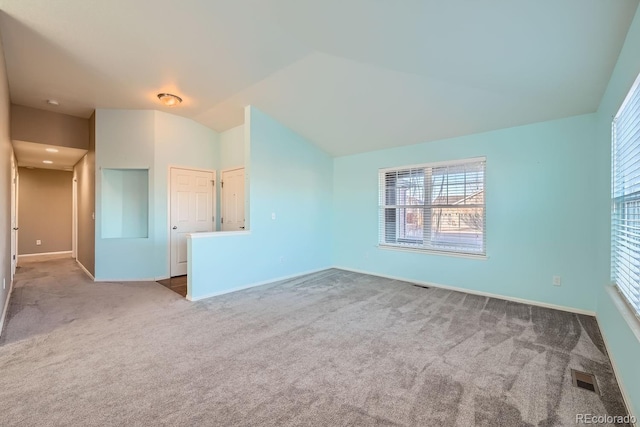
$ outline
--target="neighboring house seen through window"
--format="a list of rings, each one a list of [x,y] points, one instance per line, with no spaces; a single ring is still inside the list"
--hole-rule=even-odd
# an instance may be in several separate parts
[[[379,170],[379,245],[385,246],[476,255],[485,255],[485,158],[477,158],[451,162]]]
[[[611,273],[613,282],[629,303],[636,315],[640,317],[640,99],[639,76],[613,120],[612,127],[612,193],[611,230],[612,236]]]

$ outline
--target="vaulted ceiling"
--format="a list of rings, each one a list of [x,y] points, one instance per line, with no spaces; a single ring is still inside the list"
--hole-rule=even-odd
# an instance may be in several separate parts
[[[313,1],[287,0],[116,0],[102,1],[0,0],[0,32],[4,46],[12,103],[86,117],[96,108],[163,109],[195,120],[220,132],[243,123],[243,105],[253,104],[335,156],[433,140],[587,113],[596,111],[638,5],[638,0],[483,0],[335,0]],[[173,92],[184,98],[183,105],[169,110],[158,103],[156,93]],[[58,108],[47,105],[45,101],[53,97],[60,102]]]

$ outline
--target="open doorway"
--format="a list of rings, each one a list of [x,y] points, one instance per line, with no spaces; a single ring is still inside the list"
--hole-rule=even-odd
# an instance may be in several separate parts
[[[55,255],[72,257],[73,225],[73,192],[72,185],[73,175],[72,171],[26,167],[19,167],[19,178],[16,182],[18,213],[16,221],[20,224],[19,235],[17,232],[18,258],[18,263],[25,258]]]

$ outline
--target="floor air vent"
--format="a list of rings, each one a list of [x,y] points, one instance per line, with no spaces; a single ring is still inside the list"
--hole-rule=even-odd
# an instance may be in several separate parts
[[[413,286],[425,289],[429,289],[429,287],[423,285],[417,284],[412,284]]]
[[[572,381],[573,385],[576,387],[588,390],[599,394],[597,383],[594,375],[587,373],[571,369]]]

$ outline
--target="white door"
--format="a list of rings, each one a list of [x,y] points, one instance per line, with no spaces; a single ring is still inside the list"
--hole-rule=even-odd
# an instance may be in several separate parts
[[[11,166],[11,224],[11,279],[12,281],[15,274],[17,262],[18,240],[17,238],[18,230],[18,179],[17,166],[15,162],[15,158],[12,157]]]
[[[214,182],[215,172],[170,168],[170,212],[171,264],[170,273],[172,277],[187,274],[187,248],[186,237],[189,233],[213,231],[215,220],[213,212],[214,188]]]
[[[222,231],[236,231],[245,229],[245,198],[244,191],[245,185],[244,168],[222,171],[221,187],[222,185],[221,214],[221,225]]]

